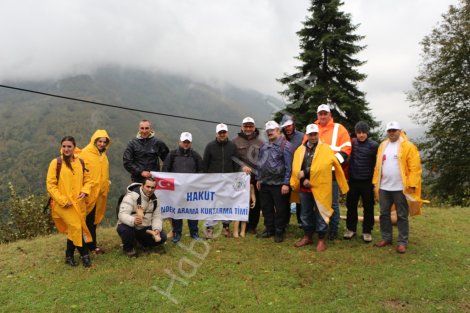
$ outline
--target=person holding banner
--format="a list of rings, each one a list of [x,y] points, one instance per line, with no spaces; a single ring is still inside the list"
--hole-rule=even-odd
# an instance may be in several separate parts
[[[120,205],[118,219],[117,231],[122,240],[124,253],[129,257],[136,257],[137,253],[135,249],[135,241],[139,242],[144,248],[163,245],[167,239],[166,233],[162,229],[162,222],[161,213],[155,193],[156,182],[152,177],[147,177],[143,184],[138,183],[134,183],[128,186],[127,193],[124,197]]]
[[[255,172],[257,172],[256,164],[258,159],[259,149],[263,142],[259,138],[259,130],[256,128],[254,119],[250,117],[246,117],[242,120],[241,131],[233,140],[233,142],[237,147],[241,163],[245,172],[250,174],[250,184],[254,186],[256,182],[255,179]],[[256,229],[258,225],[260,217],[260,202],[255,200],[259,198],[259,191],[255,188],[253,188],[253,193],[251,197],[254,201],[251,203],[253,207],[250,206],[249,219],[246,229],[247,232],[256,234]]]
[[[268,141],[261,146],[258,158],[258,174],[255,176],[257,181],[256,186],[260,193],[261,208],[263,213],[264,218],[265,230],[257,236],[260,238],[268,238],[274,236],[274,241],[278,243],[284,241],[286,222],[286,218],[289,209],[290,181],[292,167],[293,147],[291,143],[281,136],[279,124],[274,121],[268,121],[265,126]]]
[[[170,151],[164,162],[162,172],[186,173],[203,173],[202,157],[197,152],[192,149],[192,134],[188,132],[183,132],[180,136],[179,146],[177,149]],[[174,231],[172,242],[177,244],[181,239],[183,223],[181,219],[172,219],[173,233]],[[198,220],[187,220],[191,238],[195,240],[199,240]]]
[[[205,173],[228,173],[237,172],[240,170],[240,166],[235,161],[238,157],[237,147],[233,142],[228,139],[228,128],[226,124],[221,123],[216,126],[216,139],[208,143],[205,149],[203,159],[203,167]],[[205,239],[212,239],[213,235],[213,228],[217,223],[217,221],[209,220],[205,223],[206,228]],[[223,221],[223,232],[226,237],[230,237],[229,221]]]

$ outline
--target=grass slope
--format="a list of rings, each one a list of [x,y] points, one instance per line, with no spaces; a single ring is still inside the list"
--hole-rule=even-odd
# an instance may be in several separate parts
[[[285,243],[275,245],[271,239],[258,239],[251,235],[244,239],[218,238],[208,242],[193,242],[185,236],[181,245],[167,244],[164,250],[143,254],[138,259],[129,259],[121,253],[119,239],[113,227],[98,229],[99,242],[107,249],[107,253],[93,258],[93,268],[69,268],[63,264],[65,243],[65,236],[57,235],[0,245],[0,311],[5,312],[265,312],[470,312],[470,238],[470,208],[452,208],[448,209],[426,208],[424,216],[410,219],[410,247],[405,255],[398,255],[393,248],[376,248],[357,239],[333,242],[327,251],[321,254],[314,252],[314,246],[299,249],[292,246],[302,232],[291,226]],[[379,239],[378,226],[373,233],[374,239]]]

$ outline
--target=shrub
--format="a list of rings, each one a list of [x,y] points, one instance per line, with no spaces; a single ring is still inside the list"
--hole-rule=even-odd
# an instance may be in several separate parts
[[[0,242],[7,242],[22,239],[32,238],[40,235],[51,234],[54,230],[54,225],[50,214],[50,210],[44,210],[44,207],[49,197],[43,196],[30,195],[26,197],[20,197],[17,193],[13,185],[10,182],[8,185],[10,193],[10,197],[6,204],[8,212],[7,220],[0,224]]]

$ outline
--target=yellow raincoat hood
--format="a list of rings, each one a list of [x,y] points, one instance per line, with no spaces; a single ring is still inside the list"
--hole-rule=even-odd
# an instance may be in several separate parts
[[[95,217],[95,224],[99,224],[103,218],[105,213],[108,193],[110,185],[109,176],[109,162],[106,153],[111,143],[111,139],[106,130],[98,128],[92,136],[88,145],[80,151],[76,149],[79,153],[79,157],[85,161],[86,168],[89,170],[90,178],[93,182],[93,186],[91,191],[87,198],[87,214],[91,212],[96,206]],[[103,152],[100,153],[95,143],[98,138],[108,138],[108,144]]]

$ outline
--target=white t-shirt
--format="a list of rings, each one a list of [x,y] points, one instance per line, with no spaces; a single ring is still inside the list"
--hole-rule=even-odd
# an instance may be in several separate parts
[[[380,185],[380,189],[388,191],[403,191],[403,184],[402,179],[400,174],[400,170],[398,156],[399,141],[398,140],[395,142],[391,142],[387,145],[383,154],[382,161],[382,176]]]

